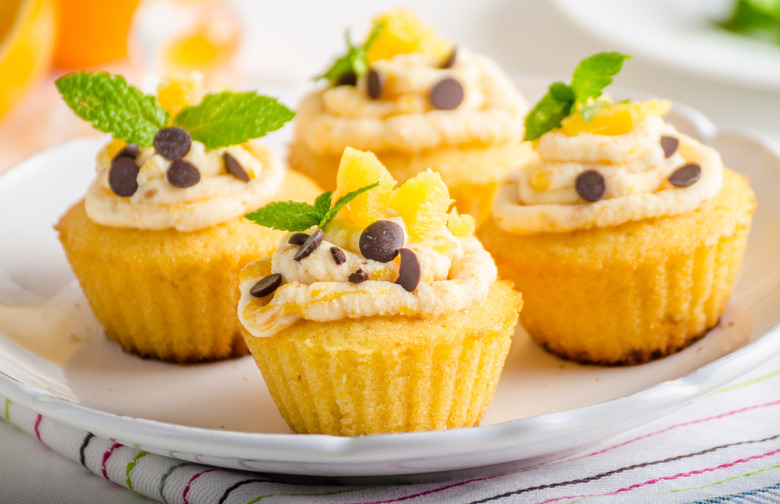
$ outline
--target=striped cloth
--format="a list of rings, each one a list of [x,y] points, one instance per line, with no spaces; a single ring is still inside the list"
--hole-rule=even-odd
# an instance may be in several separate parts
[[[337,503],[429,503],[438,502],[471,504],[494,503],[620,503],[643,502],[684,503],[757,503],[780,502],[780,355],[763,366],[729,386],[719,390],[666,417],[629,432],[618,435],[565,458],[496,475],[438,483],[364,487],[302,485],[269,480],[256,474],[205,466],[156,455],[95,436],[88,432],[60,424],[9,400],[0,398],[5,420],[32,435],[48,448],[60,453],[98,476],[155,501],[172,504]]]

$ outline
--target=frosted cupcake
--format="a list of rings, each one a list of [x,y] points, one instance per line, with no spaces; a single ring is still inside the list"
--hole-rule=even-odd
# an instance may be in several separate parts
[[[579,362],[607,364],[636,364],[673,353],[702,337],[716,325],[726,305],[740,268],[755,205],[754,196],[745,178],[724,167],[717,151],[678,131],[662,118],[670,103],[658,100],[614,103],[600,93],[620,67],[625,57],[616,53],[602,53],[580,62],[570,85],[557,82],[527,118],[528,139],[534,141],[535,157],[510,175],[499,190],[494,201],[492,222],[481,229],[480,238],[494,257],[502,277],[513,280],[524,295],[526,306],[521,319],[532,338],[554,353]]]
[[[282,233],[258,227],[242,217],[245,212],[274,199],[309,198],[320,190],[304,176],[286,171],[280,158],[270,149],[253,139],[284,125],[294,114],[276,101],[253,92],[204,94],[197,81],[172,79],[159,90],[163,103],[127,84],[123,78],[99,72],[79,72],[56,81],[65,101],[78,115],[115,138],[97,155],[97,173],[84,198],[67,211],[56,227],[68,259],[91,306],[109,338],[130,352],[167,361],[196,362],[239,356],[248,353],[235,312],[239,295],[236,286],[240,269],[249,262],[270,254]]]
[[[289,160],[290,166],[312,177],[325,188],[333,189],[341,152],[348,146],[374,152],[396,179],[404,181],[429,168],[440,173],[461,213],[470,213],[480,222],[487,217],[497,181],[528,154],[528,147],[522,144],[524,116],[527,110],[526,100],[493,60],[440,38],[433,29],[425,25],[410,10],[396,9],[375,18],[373,31],[361,47],[353,47],[323,75],[329,85],[309,93],[300,103]]]
[[[332,208],[330,192],[320,197],[309,207],[274,203],[249,216],[257,222],[298,232],[285,236],[271,257],[248,265],[241,274],[238,312],[249,348],[283,417],[295,432],[356,436],[375,433],[428,430],[470,426],[478,423],[493,394],[514,330],[522,299],[507,282],[497,281],[494,262],[473,234],[474,219],[446,211],[452,202],[438,174],[424,171],[394,190],[395,181],[371,153],[346,149],[338,173],[339,183]]]

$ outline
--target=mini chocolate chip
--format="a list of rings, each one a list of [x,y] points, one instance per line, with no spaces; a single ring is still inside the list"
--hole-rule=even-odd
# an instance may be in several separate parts
[[[606,185],[604,177],[598,172],[594,170],[589,170],[582,173],[576,178],[575,185],[576,191],[581,197],[587,201],[594,202],[599,200],[604,196],[606,189]]]
[[[112,162],[109,170],[108,177],[109,186],[114,193],[119,196],[126,197],[133,195],[138,190],[137,176],[139,172],[139,167],[133,158],[123,156],[115,158]]]
[[[198,169],[192,164],[187,161],[182,160],[172,161],[166,173],[166,178],[172,186],[179,188],[187,188],[196,185],[201,180],[201,175]]]
[[[330,248],[331,254],[335,263],[338,265],[345,263],[347,259],[344,252],[339,248],[334,246]]]
[[[413,292],[418,286],[421,276],[421,270],[419,261],[416,255],[412,250],[404,248],[400,248],[400,261],[399,276],[395,283],[401,285],[407,292]]]
[[[137,158],[140,153],[140,149],[137,143],[129,143],[115,155],[113,159],[116,159],[120,157],[128,157],[134,160]]]
[[[357,76],[354,71],[350,70],[339,77],[336,83],[337,86],[342,85],[346,85],[355,86],[357,83]]]
[[[242,165],[228,152],[223,152],[223,161],[227,172],[232,175],[236,178],[244,182],[249,182],[250,178],[248,174],[244,169]]]
[[[190,151],[192,142],[190,134],[185,130],[179,127],[174,126],[164,128],[158,131],[154,138],[154,145],[156,152],[165,158],[172,161],[180,160]]]
[[[282,279],[282,274],[274,273],[263,278],[256,282],[250,290],[251,295],[259,298],[264,297],[272,293],[281,285]]]
[[[351,283],[358,284],[366,281],[370,278],[368,274],[359,267],[357,270],[349,275],[348,280]]]
[[[367,79],[367,89],[369,97],[373,99],[378,99],[381,95],[385,87],[386,83],[386,77],[381,73],[373,69],[371,69],[368,74]]]
[[[661,136],[660,144],[664,152],[665,158],[671,157],[677,150],[679,145],[679,141],[676,137],[668,136]]]
[[[305,233],[299,232],[294,234],[288,239],[288,243],[293,245],[297,245],[299,246],[303,245],[310,236]]]
[[[669,182],[676,187],[687,187],[695,183],[700,179],[701,173],[701,169],[699,165],[694,163],[689,163],[674,171],[669,177]]]
[[[321,229],[317,229],[312,235],[308,237],[295,254],[293,258],[296,261],[300,261],[307,257],[315,251],[323,241],[323,232]]]
[[[454,78],[448,77],[437,83],[431,90],[429,94],[429,100],[434,108],[442,110],[452,110],[456,108],[462,103],[464,96],[464,90],[462,85]]]
[[[378,220],[366,227],[361,234],[359,241],[359,247],[361,252],[365,258],[385,263],[393,260],[404,243],[404,232],[400,225],[394,222],[386,220]]]
[[[446,60],[445,60],[441,66],[441,68],[446,69],[450,68],[454,65],[457,60],[457,46],[454,46],[451,52]]]

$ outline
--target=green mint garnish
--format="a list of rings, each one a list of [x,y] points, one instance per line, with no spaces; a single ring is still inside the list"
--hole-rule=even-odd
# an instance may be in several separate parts
[[[280,103],[275,99],[252,92],[221,92],[206,95],[198,105],[184,108],[174,119],[173,124],[187,130],[193,139],[201,142],[210,149],[240,144],[252,139],[261,137],[280,128],[294,117],[295,113]]]
[[[332,191],[324,193],[317,197],[313,205],[305,203],[289,201],[285,202],[273,202],[253,212],[246,214],[246,218],[260,225],[279,230],[297,232],[304,231],[314,226],[322,229],[333,219],[340,210],[360,194],[378,186],[380,182],[362,187],[341,197],[331,206]]]
[[[95,129],[108,133],[129,143],[133,142],[143,147],[152,145],[156,132],[168,124],[169,116],[154,96],[148,95],[128,83],[123,77],[102,72],[87,72],[83,71],[68,74],[58,79],[55,84],[67,105],[81,118],[92,123]]]
[[[384,23],[377,23],[362,46],[358,47],[353,45],[350,39],[349,30],[346,31],[345,36],[348,49],[346,54],[337,59],[329,69],[323,74],[317,77],[316,80],[323,79],[327,79],[331,85],[338,85],[345,77],[353,75],[357,77],[361,76],[368,72],[367,52],[373,44],[384,27]]]
[[[602,52],[589,57],[581,61],[575,69],[570,86],[560,81],[551,84],[546,95],[541,99],[526,117],[525,122],[525,140],[534,140],[540,137],[545,133],[560,126],[563,119],[575,112],[579,112],[586,121],[590,121],[595,114],[606,102],[598,99],[601,95],[604,88],[611,84],[613,76],[619,72],[624,61],[631,57],[615,52]]]
[[[721,27],[738,34],[749,36],[757,39],[780,44],[780,3],[776,0],[737,0],[730,16],[727,20],[718,23]]]

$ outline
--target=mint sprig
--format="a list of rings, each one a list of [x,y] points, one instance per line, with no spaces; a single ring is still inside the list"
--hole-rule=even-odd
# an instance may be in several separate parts
[[[289,201],[283,202],[273,202],[253,212],[245,214],[246,218],[262,226],[274,229],[295,232],[304,231],[314,226],[322,229],[332,220],[341,209],[359,195],[378,186],[379,181],[351,192],[338,199],[332,206],[332,191],[324,193],[316,198],[314,204]]]
[[[780,3],[773,0],[736,0],[729,18],[718,23],[720,27],[735,33],[780,45]]]
[[[368,72],[367,52],[376,40],[381,31],[384,27],[384,23],[376,23],[371,32],[362,46],[354,46],[350,38],[349,29],[345,33],[345,37],[347,45],[347,53],[336,60],[330,68],[323,74],[315,78],[315,80],[323,79],[327,79],[331,85],[337,85],[346,77],[352,75],[359,77]]]
[[[295,113],[280,103],[275,99],[252,92],[225,92],[207,94],[198,105],[186,107],[175,117],[173,123],[189,132],[193,139],[201,142],[210,149],[240,144],[252,139],[261,137],[280,128],[294,117]]]
[[[95,129],[108,133],[129,143],[133,142],[143,147],[152,145],[156,132],[168,124],[169,116],[154,96],[145,94],[131,85],[121,76],[95,71],[82,71],[68,74],[58,79],[55,83],[65,102],[79,117],[92,123]]]
[[[545,133],[560,126],[563,119],[575,112],[579,112],[586,121],[590,121],[595,114],[606,102],[598,99],[601,95],[604,88],[611,84],[613,76],[619,73],[624,61],[631,56],[615,52],[602,52],[589,57],[581,61],[574,71],[570,86],[560,81],[551,84],[546,94],[527,115],[525,121],[525,140],[534,140],[540,137]]]

